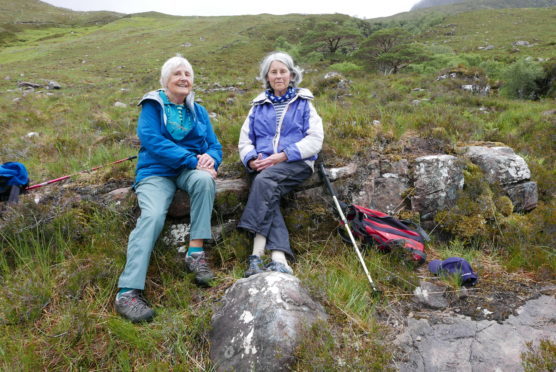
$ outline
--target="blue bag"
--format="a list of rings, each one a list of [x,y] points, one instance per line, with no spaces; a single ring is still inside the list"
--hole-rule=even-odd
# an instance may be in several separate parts
[[[5,201],[17,203],[19,194],[28,186],[29,182],[28,173],[26,168],[22,163],[16,162],[8,162],[0,165],[0,201]]]

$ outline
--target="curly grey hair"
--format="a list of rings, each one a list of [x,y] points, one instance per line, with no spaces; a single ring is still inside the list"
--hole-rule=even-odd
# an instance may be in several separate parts
[[[160,83],[163,89],[167,89],[169,79],[173,72],[179,67],[183,67],[191,73],[192,82],[193,82],[194,76],[193,69],[189,61],[180,54],[176,54],[176,56],[169,58],[163,65],[161,69]]]
[[[263,88],[267,89],[271,88],[267,78],[271,63],[275,61],[278,61],[286,65],[290,72],[291,76],[290,86],[297,87],[302,80],[302,76],[303,70],[299,66],[295,66],[292,58],[289,54],[282,52],[273,52],[265,57],[260,66],[260,73],[258,79],[263,82]]]

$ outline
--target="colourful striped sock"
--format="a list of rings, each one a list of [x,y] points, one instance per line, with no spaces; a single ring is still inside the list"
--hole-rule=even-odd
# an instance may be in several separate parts
[[[199,253],[204,251],[203,247],[189,247],[189,248],[187,252],[187,256],[189,256],[193,253]]]
[[[133,288],[120,288],[117,294],[117,298],[118,297],[122,294],[127,292],[133,290]]]

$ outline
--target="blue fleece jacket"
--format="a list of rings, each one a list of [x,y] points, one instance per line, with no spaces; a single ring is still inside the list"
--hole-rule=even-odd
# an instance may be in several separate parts
[[[135,184],[150,176],[158,176],[175,177],[179,175],[183,169],[195,169],[198,163],[197,156],[205,153],[211,156],[215,162],[216,170],[222,161],[222,147],[214,132],[205,108],[194,102],[192,92],[187,98],[185,104],[193,115],[194,127],[183,139],[178,141],[173,138],[166,127],[166,116],[162,100],[157,90],[146,94],[139,103],[142,107],[138,123],[137,133],[141,143],[137,164]]]

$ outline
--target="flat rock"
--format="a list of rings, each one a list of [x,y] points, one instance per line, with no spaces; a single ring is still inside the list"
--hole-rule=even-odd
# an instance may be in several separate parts
[[[517,311],[517,316],[512,315],[505,321],[501,323],[489,320],[474,321],[469,318],[461,316],[442,315],[435,319],[421,319],[409,318],[406,330],[397,337],[396,343],[402,351],[401,362],[397,364],[400,371],[510,371],[523,371],[521,360],[521,353],[527,350],[526,343],[531,341],[536,346],[541,339],[547,339],[556,342],[556,298],[544,295],[528,302]]]
[[[449,306],[448,300],[444,296],[446,289],[445,287],[438,286],[429,282],[421,281],[419,287],[415,288],[414,293],[414,299],[419,302],[431,308],[437,309],[441,309],[445,308]]]

